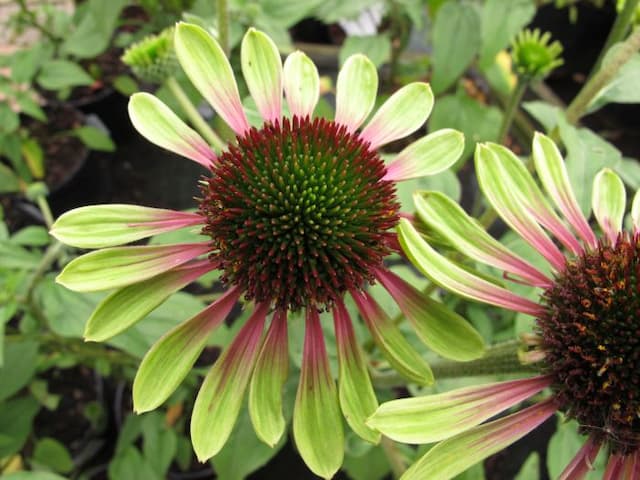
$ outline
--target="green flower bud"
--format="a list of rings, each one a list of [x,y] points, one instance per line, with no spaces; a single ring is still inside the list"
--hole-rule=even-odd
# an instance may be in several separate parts
[[[515,71],[519,76],[529,80],[539,80],[545,77],[554,69],[563,64],[563,60],[560,56],[563,49],[561,44],[557,41],[551,42],[551,36],[547,31],[542,35],[538,29],[533,30],[525,29],[517,35],[512,45],[512,50],[511,54]]]
[[[178,64],[173,45],[173,41],[174,27],[169,27],[157,35],[151,35],[136,43],[129,47],[124,53],[121,60],[130,67],[135,75],[145,82],[158,83],[163,83],[166,79],[174,74],[178,68]]]

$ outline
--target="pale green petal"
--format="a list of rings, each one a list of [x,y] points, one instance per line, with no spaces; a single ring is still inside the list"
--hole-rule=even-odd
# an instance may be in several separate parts
[[[353,132],[362,125],[369,115],[374,106],[378,87],[378,75],[374,64],[365,56],[361,54],[356,54],[349,57],[345,62],[338,75],[336,89],[336,107],[335,122],[346,126],[349,132]]]
[[[296,51],[288,56],[284,64],[284,79],[283,86],[290,112],[293,115],[301,117],[311,116],[313,113],[319,98],[320,88],[318,71],[313,61],[302,52]]]
[[[600,171],[596,176],[593,183],[592,208],[595,216],[599,224],[608,237],[611,244],[615,244],[617,237],[621,233],[626,203],[626,193],[622,179],[610,169],[606,168]]]
[[[640,231],[640,191],[637,191],[635,195],[634,195],[631,212],[631,215],[635,231]]]

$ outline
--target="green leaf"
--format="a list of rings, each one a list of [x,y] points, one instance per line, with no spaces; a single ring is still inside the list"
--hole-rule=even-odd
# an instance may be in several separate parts
[[[41,179],[45,176],[44,153],[42,148],[38,142],[32,138],[26,138],[21,144],[21,152],[24,160],[32,176],[36,179]]]
[[[520,469],[517,475],[514,480],[539,480],[539,468],[540,460],[538,452],[532,452],[528,457]]]
[[[364,455],[355,456],[347,454],[344,459],[343,470],[354,480],[381,480],[388,478],[391,468],[387,456],[381,446],[377,446],[367,451]]]
[[[482,45],[479,62],[481,67],[487,67],[493,62],[497,53],[508,45],[519,31],[529,23],[535,14],[536,10],[534,2],[531,0],[487,0],[484,4],[482,11]]]
[[[119,75],[114,79],[113,83],[113,87],[120,93],[125,96],[130,96],[134,93],[140,91],[141,89],[137,82],[130,76],[126,75]]]
[[[85,86],[90,85],[94,82],[93,78],[86,73],[78,64],[65,60],[50,60],[43,64],[37,79],[38,84],[42,87],[49,90],[63,90],[61,89],[77,86]]]
[[[589,105],[588,113],[592,113],[608,103],[640,103],[640,92],[637,87],[640,82],[640,54],[636,53],[621,67],[614,78],[609,82],[598,92]],[[615,44],[607,53],[603,61],[603,67],[619,47],[620,49],[621,44]]]
[[[551,132],[557,124],[559,115],[562,115],[562,110],[558,107],[542,101],[530,101],[522,103],[522,108],[528,112],[532,116],[541,124],[546,132]]]
[[[47,246],[51,240],[46,229],[40,226],[28,226],[15,233],[11,238],[11,242],[24,246]]]
[[[6,101],[0,101],[0,132],[8,133],[12,133],[19,127],[20,123],[19,117],[18,113],[14,112]]]
[[[383,34],[378,35],[356,36],[347,36],[339,52],[339,64],[343,66],[345,62],[351,55],[360,53],[368,57],[376,68],[388,62],[391,56],[391,41],[388,35]]]
[[[568,422],[558,422],[556,431],[551,438],[548,444],[547,451],[547,460],[546,464],[551,478],[558,478],[562,472],[585,442],[586,438],[578,433],[578,424],[573,420]]]
[[[73,461],[69,452],[65,446],[55,439],[47,437],[41,439],[36,443],[32,457],[32,461],[36,463],[40,466],[45,466],[59,473],[68,473],[73,469],[74,465]]]
[[[41,407],[33,397],[17,397],[0,404],[0,458],[5,458],[15,453],[21,449],[31,432],[33,419]]]
[[[0,193],[15,193],[20,191],[21,189],[20,179],[17,176],[11,169],[4,164],[0,163]]]
[[[165,415],[160,412],[156,412],[142,416],[143,450],[143,454],[147,462],[155,472],[158,478],[167,478],[167,472],[177,451],[177,436],[175,431],[166,425]]]
[[[157,475],[146,458],[144,459],[136,447],[129,446],[113,458],[109,465],[108,470],[109,480],[135,479],[156,480],[161,480],[163,477]]]
[[[2,476],[2,480],[67,480],[66,478],[50,472],[40,471],[20,471],[7,474]]]
[[[448,2],[438,11],[433,29],[433,69],[432,86],[435,94],[441,93],[454,83],[469,65],[478,51],[481,43],[480,33],[481,29],[480,18],[474,3],[457,2]]]
[[[17,392],[26,385],[32,379],[36,372],[37,362],[38,344],[34,341],[24,341],[22,342],[8,342],[5,346],[3,367],[0,370],[0,402]]]
[[[109,135],[100,129],[92,126],[85,126],[73,129],[72,133],[84,143],[89,148],[93,150],[111,152],[115,151],[116,147]]]

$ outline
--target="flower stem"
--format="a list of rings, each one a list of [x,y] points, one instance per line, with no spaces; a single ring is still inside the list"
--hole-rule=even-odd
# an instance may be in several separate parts
[[[221,150],[226,146],[220,138],[198,112],[196,108],[178,83],[175,78],[170,76],[167,79],[165,83],[180,105],[192,124],[207,141],[217,150]]]
[[[216,5],[218,24],[218,41],[223,50],[228,57],[230,52],[229,43],[229,16],[227,0],[217,0]]]
[[[516,112],[527,87],[529,82],[522,78],[518,78],[518,81],[511,94],[504,112],[503,120],[500,129],[498,137],[498,143],[504,143],[505,138],[510,129],[512,123]]]
[[[49,269],[57,259],[64,247],[62,243],[58,241],[55,241],[49,245],[36,269],[31,276],[27,285],[25,296],[27,303],[31,303],[34,289],[38,281]]]
[[[628,31],[630,24],[640,0],[626,0],[623,8],[618,14],[605,43],[589,75],[589,79],[600,69],[602,61],[605,55],[614,44],[622,40]]]
[[[39,209],[40,209],[46,224],[48,228],[51,228],[54,222],[53,216],[49,205],[44,195],[39,195],[36,199]]]
[[[407,468],[404,457],[395,442],[387,437],[383,436],[381,438],[381,446],[389,463],[394,479],[400,478]]]
[[[623,42],[619,46],[606,64],[601,66],[597,72],[583,87],[568,107],[565,114],[567,121],[571,124],[575,124],[585,113],[590,103],[602,88],[608,84],[618,72],[621,67],[632,57],[634,53],[640,49],[640,27],[636,27],[629,37]]]

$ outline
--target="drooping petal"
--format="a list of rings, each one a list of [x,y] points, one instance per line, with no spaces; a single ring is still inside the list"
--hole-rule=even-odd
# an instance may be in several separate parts
[[[130,99],[128,106],[129,117],[136,130],[149,141],[161,147],[190,159],[208,168],[216,161],[216,155],[204,139],[194,130],[188,126],[167,106],[161,100],[150,94],[142,92],[133,94]]]
[[[593,465],[595,461],[601,446],[601,443],[596,440],[592,434],[587,440],[583,446],[577,453],[558,478],[558,480],[578,480],[583,478],[589,471],[593,469]]]
[[[192,259],[207,252],[209,248],[207,242],[199,243],[169,245],[145,246],[114,247],[91,252],[76,258],[68,263],[56,279],[57,282],[72,290],[83,292],[106,290],[125,286],[146,280],[187,262]]]
[[[400,480],[448,480],[491,455],[507,447],[537,427],[552,415],[558,409],[551,398],[526,409],[498,420],[476,427],[438,444],[404,473]]]
[[[440,192],[416,192],[413,197],[417,213],[420,219],[447,239],[456,249],[472,259],[495,267],[518,276],[531,285],[547,288],[551,286],[551,280],[525,260],[515,254],[491,236],[482,228],[455,202]]]
[[[177,57],[183,69],[191,81],[203,96],[223,119],[240,136],[250,128],[243,109],[233,72],[228,60],[222,49],[214,39],[202,28],[193,24],[179,23],[176,27],[174,44]]]
[[[583,241],[592,248],[596,248],[597,242],[596,237],[579,207],[569,180],[568,174],[561,155],[555,143],[545,135],[535,132],[532,149],[533,158],[537,173],[546,191],[567,220],[573,227]]]
[[[430,86],[426,83],[414,82],[403,87],[394,93],[379,109],[361,133],[362,139],[371,143],[370,149],[375,149],[390,142],[407,136],[414,132],[424,124],[430,114],[433,107],[434,99]]]
[[[426,136],[404,148],[387,167],[387,171],[383,179],[390,181],[400,181],[434,175],[447,169],[459,159],[464,149],[464,134],[454,129],[441,129]]]
[[[624,458],[622,454],[618,453],[615,453],[610,456],[603,476],[603,480],[628,480],[622,476],[622,471]]]
[[[634,196],[632,204],[631,215],[632,221],[634,226],[634,230],[636,234],[640,231],[640,189]]]
[[[405,219],[400,219],[398,230],[398,237],[404,251],[413,264],[425,275],[430,278],[433,282],[462,296],[469,299],[536,316],[543,314],[543,308],[539,305],[515,294],[484,279],[470,273],[456,265],[433,249],[420,235],[410,222]]]
[[[312,115],[319,99],[320,87],[319,75],[317,68],[311,59],[301,51],[296,51],[288,56],[284,64],[283,81],[283,85],[290,113],[303,118]]]
[[[624,216],[626,203],[626,192],[622,180],[612,170],[605,168],[600,171],[596,176],[593,183],[592,205],[592,209],[597,220],[600,226],[607,236],[611,245],[615,244],[617,238],[622,230],[622,224]]]
[[[416,333],[425,344],[435,352],[446,358],[459,361],[469,361],[483,356],[485,349],[483,338],[464,318],[438,302],[424,295],[399,277],[386,269],[375,269],[376,277],[394,299],[404,314],[410,322]]]
[[[350,292],[375,342],[394,369],[411,382],[421,385],[431,385],[434,380],[433,374],[429,366],[420,355],[408,342],[394,323],[367,292],[352,291]]]
[[[102,248],[120,245],[184,227],[201,224],[204,220],[200,215],[193,213],[123,204],[106,204],[82,207],[66,212],[57,219],[50,230],[51,235],[67,245],[79,248]]]
[[[137,371],[133,385],[133,395],[134,411],[141,413],[155,409],[159,406],[172,394],[192,368],[206,344],[210,333],[222,323],[237,301],[241,292],[238,287],[232,287],[224,293],[221,297],[190,319],[175,327],[160,338],[145,355]]]
[[[342,125],[346,126],[348,132],[352,133],[362,125],[369,115],[374,106],[378,87],[378,75],[374,64],[365,56],[361,54],[356,54],[351,56],[346,60],[337,77],[336,92],[336,105],[335,122]]]
[[[367,423],[380,431],[386,436],[399,442],[418,444],[431,443],[453,437],[474,427],[497,414],[533,396],[551,384],[551,378],[544,376],[463,388],[440,394],[394,400],[382,404]]]
[[[278,309],[274,314],[272,321],[258,357],[250,385],[249,398],[249,410],[254,430],[259,438],[272,447],[277,444],[285,430],[285,421],[282,411],[282,390],[288,374],[288,357],[287,322],[286,311]]]
[[[181,266],[145,281],[128,286],[116,291],[101,301],[93,312],[86,325],[84,335],[85,341],[103,341],[110,338],[123,331],[141,319],[165,301],[169,296],[216,267],[217,266],[207,260]]]
[[[349,425],[360,437],[369,442],[376,444],[380,441],[380,433],[370,428],[365,424],[365,420],[379,407],[368,372],[363,354],[358,344],[349,315],[342,301],[337,301],[333,311],[339,367],[339,398],[342,411]]]
[[[307,309],[305,338],[300,378],[293,415],[293,433],[296,445],[302,458],[311,471],[323,478],[330,478],[335,474],[342,464],[344,453],[344,437],[336,387],[330,371],[321,325],[317,311],[312,307]]]
[[[230,346],[226,349],[207,374],[194,403],[190,426],[192,444],[197,457],[202,462],[217,454],[226,442],[232,430],[244,400],[244,393],[248,384],[258,353],[266,315],[269,308],[268,302],[256,305],[253,313],[238,333]]]
[[[564,268],[565,258],[559,249],[545,233],[520,200],[525,196],[527,192],[515,192],[510,189],[506,188],[505,180],[509,174],[502,166],[497,156],[488,146],[478,144],[476,149],[475,160],[477,177],[483,192],[493,206],[507,224],[546,258],[555,270],[559,271]]]
[[[241,67],[248,88],[264,120],[274,122],[280,119],[282,111],[282,94],[283,90],[282,69],[282,63],[278,49],[274,43],[268,36],[251,27],[244,36],[241,47]]]

